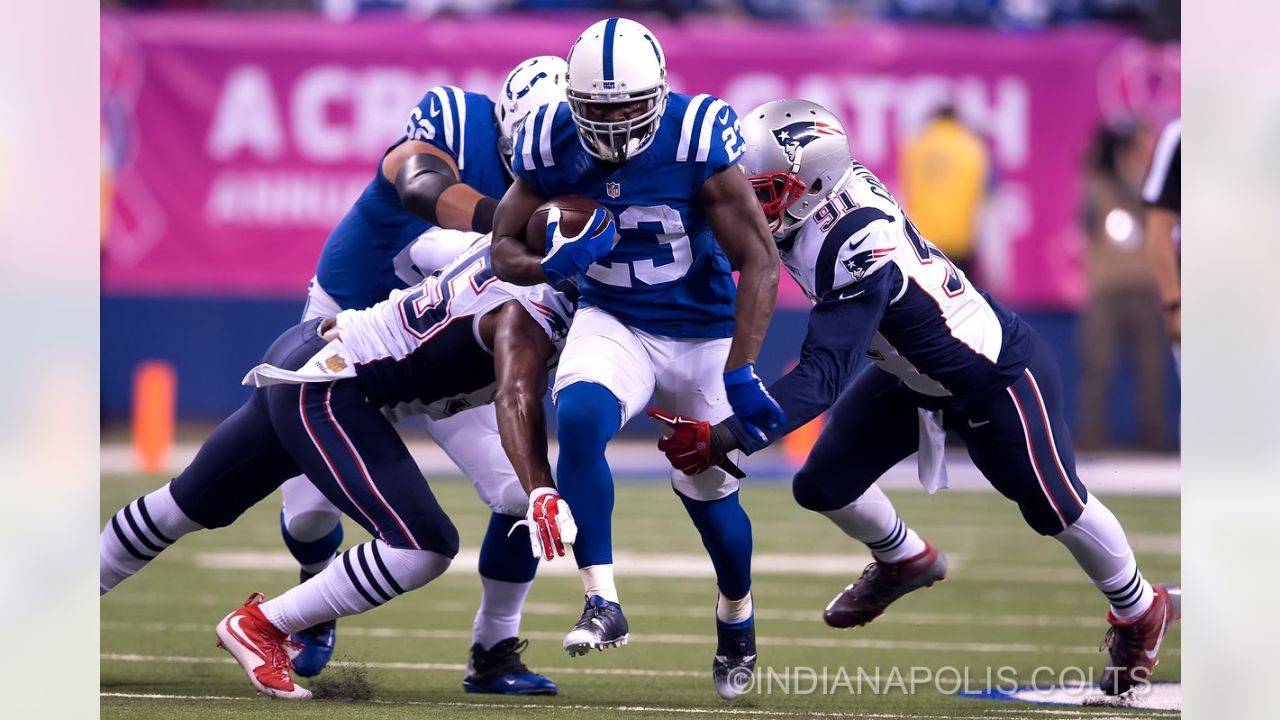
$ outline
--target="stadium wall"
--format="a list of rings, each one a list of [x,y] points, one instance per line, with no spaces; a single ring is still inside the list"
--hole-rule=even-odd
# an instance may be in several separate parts
[[[177,371],[179,417],[185,421],[218,421],[236,409],[251,392],[239,384],[247,370],[259,362],[263,353],[281,332],[299,321],[303,300],[252,300],[205,297],[115,295],[102,298],[101,410],[104,423],[126,422],[131,412],[132,374],[140,361],[158,359],[171,363]],[[1075,426],[1079,381],[1076,341],[1077,314],[1064,311],[1023,312],[1023,317],[1042,333],[1054,349],[1062,368],[1070,421]],[[763,377],[770,382],[796,361],[806,325],[807,311],[781,308],[775,316],[758,363]],[[1122,442],[1136,438],[1132,369],[1123,362],[1115,378],[1110,418],[1113,437]],[[1170,428],[1177,428],[1178,388],[1171,364],[1166,373]],[[631,432],[638,434],[648,431],[643,423],[633,423]]]

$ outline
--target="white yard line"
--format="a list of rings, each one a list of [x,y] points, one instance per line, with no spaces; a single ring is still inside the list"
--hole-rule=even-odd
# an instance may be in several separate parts
[[[894,610],[875,620],[877,625],[979,626],[988,627],[1059,627],[1105,629],[1103,615],[1028,615],[953,613],[914,613]],[[145,606],[175,604],[221,607],[228,604],[227,597],[206,593],[186,594],[129,594],[127,590],[113,591],[111,602]],[[661,606],[628,604],[625,609],[628,616],[636,617],[687,618],[708,618],[712,604],[704,603],[697,605],[674,605]],[[773,622],[821,623],[821,607],[810,610],[782,610],[756,607],[756,618]],[[561,617],[572,621],[581,611],[581,604],[529,602],[522,607],[524,616]],[[476,612],[476,603],[433,599],[426,601],[425,610],[431,613],[458,613],[470,616]]]
[[[1066,653],[1093,656],[1099,653],[1096,645],[1074,647],[1023,643],[997,643],[881,640],[861,638],[848,634],[841,634],[837,637],[807,638],[761,636],[756,640],[761,646],[845,649],[866,649],[945,652],[1062,654]],[[472,636],[469,630],[374,627],[353,627],[347,624],[342,631],[344,635],[385,639],[467,640]],[[105,630],[122,630],[163,633],[177,632],[210,633],[212,625],[187,623],[103,621],[99,626]],[[632,644],[641,643],[715,646],[716,636],[707,635],[665,633],[632,633]],[[525,631],[521,635],[529,639],[559,642],[564,638],[561,632]],[[1165,648],[1165,655],[1179,654],[1178,648]]]
[[[758,574],[792,574],[852,577],[873,559],[866,552],[851,552],[843,554],[819,554],[757,553],[752,556],[752,572]],[[615,572],[622,577],[715,578],[714,569],[706,553],[640,553],[619,551],[614,553]],[[297,573],[297,562],[286,550],[266,551],[246,549],[196,553],[195,565],[203,569],[224,570],[266,570]],[[472,573],[478,571],[479,550],[475,549],[462,549],[450,565],[450,573]],[[541,562],[538,571],[540,575],[556,577],[579,577],[578,569],[573,562]],[[952,569],[963,565],[963,558],[949,556]]]

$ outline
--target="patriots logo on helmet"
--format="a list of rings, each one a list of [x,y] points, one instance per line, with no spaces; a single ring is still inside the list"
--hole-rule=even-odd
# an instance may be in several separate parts
[[[842,136],[846,134],[839,128],[825,123],[813,121],[798,121],[772,131],[775,139],[785,152],[790,162],[796,163],[799,151],[813,141],[824,136]]]

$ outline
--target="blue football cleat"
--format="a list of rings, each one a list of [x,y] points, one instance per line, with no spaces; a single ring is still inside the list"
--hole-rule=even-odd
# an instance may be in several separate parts
[[[301,646],[299,653],[292,658],[293,668],[297,674],[306,677],[312,677],[319,674],[325,667],[332,657],[336,642],[336,621],[327,621],[305,629],[290,636],[290,640]]]
[[[520,659],[520,655],[527,647],[528,641],[513,637],[502,640],[486,651],[477,643],[471,646],[466,675],[463,681],[464,690],[469,693],[503,694],[508,695],[555,695],[559,692],[557,683],[546,676],[531,671]]]
[[[563,646],[570,656],[582,655],[593,649],[598,650],[626,645],[629,637],[629,625],[618,603],[609,601],[597,595],[586,597],[582,616],[565,638]]]
[[[723,700],[733,700],[749,690],[752,684],[757,656],[754,617],[732,624],[716,619],[718,641],[717,650],[713,662],[713,681],[717,692]]]
[[[336,621],[327,621],[305,629],[291,635],[289,639],[301,648],[296,655],[292,655],[293,670],[299,675],[306,677],[314,677],[324,669],[332,657],[336,643]],[[300,574],[300,583],[304,583],[315,575],[304,570]]]

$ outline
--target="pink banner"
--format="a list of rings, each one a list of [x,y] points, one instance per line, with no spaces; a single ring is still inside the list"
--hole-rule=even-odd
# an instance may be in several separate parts
[[[125,16],[107,14],[102,23],[102,114],[104,217],[103,289],[108,293],[301,296],[326,235],[373,174],[382,150],[402,132],[407,111],[429,87],[444,83],[492,93],[511,66],[532,54],[562,54],[592,18],[514,18],[418,23],[386,19],[337,24],[300,16],[158,14]],[[1095,28],[1024,36],[985,31],[868,25],[810,29],[719,23],[655,25],[668,57],[674,90],[719,94],[741,112],[770,98],[803,97],[826,104],[846,121],[855,155],[893,188],[897,148],[942,100],[951,102],[988,140],[998,181],[989,199],[981,248],[987,287],[1016,307],[1073,308],[1082,296],[1081,238],[1077,227],[1080,161],[1090,133],[1102,117],[1140,115],[1158,121],[1179,113],[1179,48],[1155,47],[1116,31]],[[803,296],[787,281],[781,303],[802,306]]]

